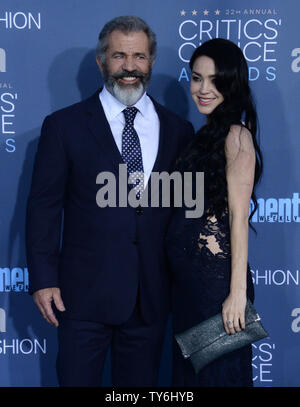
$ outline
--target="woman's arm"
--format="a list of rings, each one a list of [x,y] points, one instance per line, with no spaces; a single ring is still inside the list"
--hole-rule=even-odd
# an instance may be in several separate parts
[[[251,133],[244,127],[236,125],[232,126],[225,143],[225,151],[227,163],[226,168],[230,230],[231,250],[231,256],[232,260],[231,271],[230,293],[224,302],[222,311],[224,324],[227,333],[235,333],[245,328],[245,317],[247,278],[248,246],[248,228],[249,206],[254,183],[255,165],[255,151]],[[231,324],[226,322],[231,320]]]

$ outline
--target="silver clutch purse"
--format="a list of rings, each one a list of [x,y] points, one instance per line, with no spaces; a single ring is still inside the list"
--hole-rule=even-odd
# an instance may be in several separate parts
[[[189,329],[179,334],[175,334],[175,338],[182,352],[184,358],[190,358],[192,364],[196,373],[197,374],[204,366],[223,355],[232,351],[269,336],[262,324],[259,316],[250,300],[248,300],[246,305],[245,316],[245,329],[232,335],[228,335],[225,330],[221,313],[218,314]]]

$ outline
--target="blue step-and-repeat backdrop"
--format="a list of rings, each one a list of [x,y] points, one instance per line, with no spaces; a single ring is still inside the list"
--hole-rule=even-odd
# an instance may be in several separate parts
[[[42,122],[46,114],[90,96],[103,83],[95,62],[95,48],[99,31],[107,21],[116,16],[134,14],[146,20],[157,34],[158,54],[149,91],[158,101],[192,122],[197,129],[203,122],[189,95],[189,74],[188,61],[194,49],[202,42],[215,37],[229,38],[240,46],[248,62],[250,79],[260,119],[260,141],[265,163],[265,171],[257,192],[259,208],[253,220],[258,235],[250,232],[249,258],[256,290],[256,305],[271,336],[253,345],[253,375],[255,386],[276,387],[300,386],[300,276],[299,272],[300,258],[300,140],[299,136],[300,76],[300,33],[299,24],[300,2],[296,0],[64,0],[43,1],[36,0],[1,0],[0,7],[0,268],[0,386],[57,386],[55,363],[57,347],[56,328],[48,325],[40,315],[28,293],[28,274],[24,245],[24,224],[26,201],[30,185],[33,162]],[[170,386],[171,368],[171,319],[167,331],[160,375],[160,386]],[[107,362],[103,384],[110,385],[109,363]]]

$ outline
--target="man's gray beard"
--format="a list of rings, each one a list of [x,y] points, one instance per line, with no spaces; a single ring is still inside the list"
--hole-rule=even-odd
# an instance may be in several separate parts
[[[152,70],[150,65],[149,67],[149,71],[145,78],[141,78],[138,84],[127,85],[123,85],[123,86],[118,83],[117,79],[110,75],[107,68],[106,64],[104,62],[103,67],[103,76],[104,82],[108,91],[119,101],[123,104],[127,106],[131,106],[135,104],[142,96],[146,90],[151,77]]]
[[[110,90],[113,96],[124,105],[129,106],[134,105],[142,96],[146,90],[146,86],[144,86],[140,81],[137,87],[135,87],[132,85],[124,85],[124,87],[120,86],[116,81],[112,86]]]

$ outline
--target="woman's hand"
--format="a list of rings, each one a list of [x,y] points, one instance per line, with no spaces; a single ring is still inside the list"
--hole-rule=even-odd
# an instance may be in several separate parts
[[[245,290],[242,290],[236,293],[230,293],[229,295],[223,303],[222,313],[224,326],[227,334],[234,334],[241,331],[245,329],[245,311],[247,299]]]

